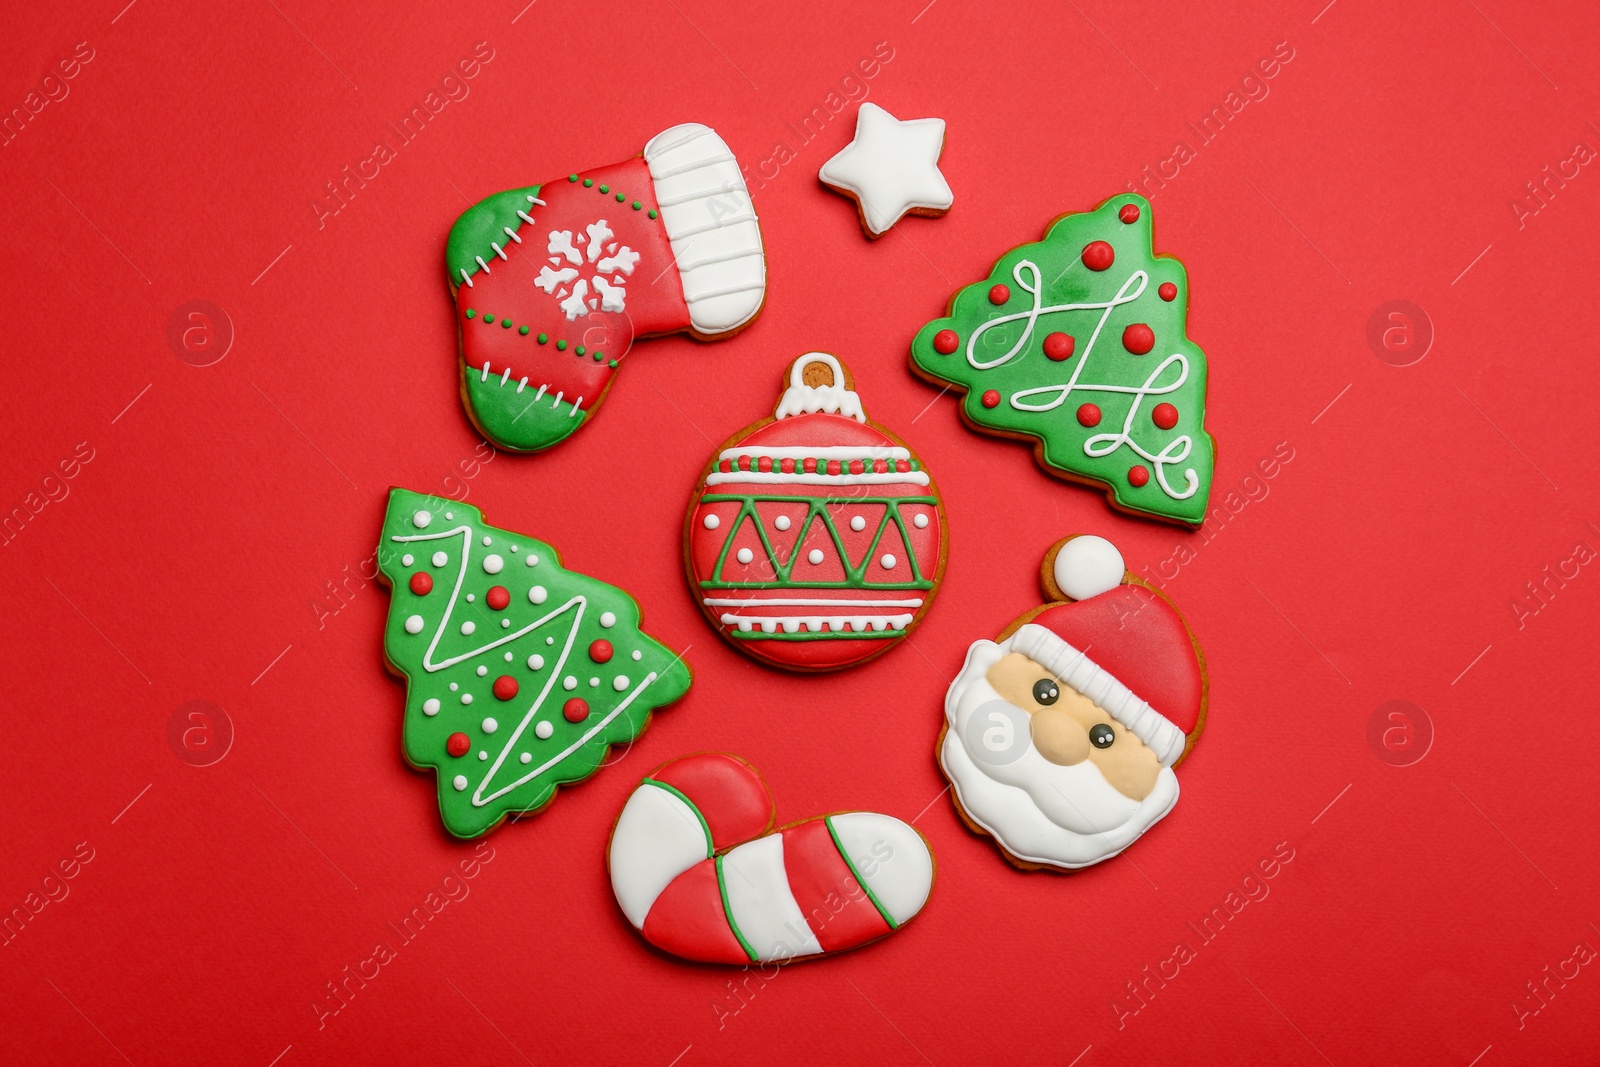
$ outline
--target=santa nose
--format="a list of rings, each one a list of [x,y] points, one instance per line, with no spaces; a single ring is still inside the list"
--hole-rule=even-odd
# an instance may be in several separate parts
[[[1046,760],[1061,766],[1073,766],[1087,758],[1090,750],[1089,731],[1072,714],[1057,708],[1047,707],[1033,713],[1030,719],[1030,731],[1035,747]]]

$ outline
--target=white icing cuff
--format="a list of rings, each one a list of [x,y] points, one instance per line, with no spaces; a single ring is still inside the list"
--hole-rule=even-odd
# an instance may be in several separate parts
[[[1150,748],[1164,767],[1171,767],[1184,750],[1187,736],[1180,729],[1082,652],[1043,626],[1027,623],[1002,646],[1007,650],[1022,653],[1050,671],[1059,679],[1106,711]]]
[[[766,265],[757,218],[744,180],[731,150],[716,132],[703,124],[691,123],[671,127],[650,140],[642,153],[651,173],[662,222],[668,234],[694,332],[708,336],[732,332],[747,323],[762,307],[766,283]]]

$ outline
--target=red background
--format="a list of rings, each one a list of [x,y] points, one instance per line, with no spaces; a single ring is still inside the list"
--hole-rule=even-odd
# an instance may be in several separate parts
[[[1515,0],[1040,4],[1010,13],[966,0],[786,5],[732,14],[705,0],[371,5],[96,2],[9,9],[0,38],[0,104],[9,111],[81,40],[95,56],[0,154],[8,323],[0,509],[62,489],[0,552],[0,650],[7,672],[2,909],[22,906],[81,841],[95,856],[0,952],[0,1040],[15,1063],[981,1062],[1551,1063],[1593,1056],[1600,981],[1593,964],[1535,1000],[1525,986],[1600,938],[1592,796],[1597,569],[1591,563],[1521,619],[1508,604],[1596,532],[1595,240],[1600,180],[1585,167],[1520,220],[1508,203],[1582,141],[1599,147],[1594,7]],[[399,757],[401,687],[380,662],[386,593],[370,582],[322,617],[312,605],[371,553],[389,484],[466,496],[492,522],[560,545],[569,564],[635,592],[651,633],[688,652],[697,683],[624,757],[532,820],[502,827],[469,890],[321,1027],[313,1003],[472,851],[441,831],[431,782]],[[796,157],[754,194],[771,255],[767,310],[732,343],[659,340],[636,349],[596,424],[549,454],[470,462],[479,443],[461,409],[442,248],[450,221],[481,195],[635,154],[653,132],[685,119],[712,123],[749,165],[785,140]],[[972,434],[905,366],[908,338],[1005,249],[1122,189],[1182,138],[1196,154],[1153,198],[1158,250],[1184,259],[1194,288],[1190,332],[1211,361],[1208,425],[1220,444],[1215,503],[1285,441],[1294,457],[1228,521],[1198,534],[1114,514],[1097,493],[1047,478],[1020,445]],[[1049,543],[1076,530],[1110,535],[1146,575],[1186,544],[1196,554],[1163,583],[1198,632],[1211,666],[1211,718],[1173,814],[1121,858],[1075,876],[1017,872],[957,823],[933,757],[943,693],[967,646],[1038,602],[1036,566]],[[679,559],[681,511],[713,444],[770,409],[786,361],[811,347],[834,350],[853,368],[868,412],[918,449],[948,500],[951,561],[942,594],[911,642],[865,668],[826,678],[790,678],[745,661],[712,636],[684,586]],[[681,964],[648,951],[610,899],[601,851],[632,783],[663,759],[707,746],[744,754],[766,772],[784,820],[850,807],[914,817],[936,851],[939,878],[926,912],[903,932],[859,954],[791,967],[733,999],[725,970]],[[954,211],[864,241],[848,202],[818,187],[816,169],[851,137],[853,105],[806,145],[790,130],[883,40],[894,50],[867,97],[901,117],[943,116]],[[321,227],[309,203],[482,40],[495,57],[395,160]],[[1367,318],[1391,298],[1417,302],[1437,333],[1426,359],[1395,368],[1368,349]],[[168,347],[167,319],[191,298],[219,304],[237,332],[223,361],[195,368]],[[168,746],[168,718],[195,698],[219,704],[236,734],[222,761],[196,768]],[[1295,56],[1209,145],[1187,130],[1281,41]],[[1375,708],[1395,698],[1424,708],[1432,747],[1408,767],[1366,731]],[[1283,841],[1295,856],[1210,944],[1190,930]],[[1141,1007],[1125,987],[1182,941],[1196,957]],[[81,441],[94,453],[69,482],[43,482]]]

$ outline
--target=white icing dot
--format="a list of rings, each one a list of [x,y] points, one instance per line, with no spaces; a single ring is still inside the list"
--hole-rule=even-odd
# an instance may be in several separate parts
[[[470,705],[473,700],[472,694],[468,693],[463,693],[460,698],[461,705]]]
[[[483,750],[479,750],[478,755],[478,759],[481,761],[486,761],[488,757],[487,751]]]
[[[494,734],[498,728],[498,721],[492,717],[488,717],[483,720],[481,725],[482,729],[485,734]]]
[[[538,558],[535,553],[530,552],[525,559],[525,566],[532,567],[538,564]]]
[[[414,513],[412,521],[415,527],[420,529],[428,526],[431,521],[432,516],[427,510],[419,510]]]
[[[486,535],[482,539],[482,545],[486,547],[492,544],[492,537]]]
[[[520,547],[514,544],[509,546],[509,550],[513,553],[517,553]]]
[[[543,668],[545,662],[542,656],[535,654],[528,657],[527,664],[529,669],[537,671]]]
[[[703,520],[704,527],[709,530],[714,530],[718,528],[720,524],[720,520],[718,516],[714,514],[707,514]]]
[[[536,585],[529,589],[528,598],[532,604],[541,604],[545,602],[548,596],[547,590],[542,586]]]
[[[634,661],[638,661],[642,660],[642,652],[638,650],[632,651],[631,657]]]
[[[913,520],[914,525],[919,529],[928,527],[929,519],[926,514],[917,514]]]
[[[459,685],[453,682],[449,684],[449,691],[454,692],[459,689]]]
[[[547,636],[546,641],[546,645],[554,645],[554,636]]]
[[[528,752],[524,752],[520,755],[519,759],[521,763],[526,764],[531,763],[532,759],[532,754]],[[541,723],[540,726],[548,726],[548,723]],[[536,733],[538,732],[538,728],[536,726]]]
[[[535,727],[535,733],[538,738],[543,739],[548,739],[553,733],[553,725],[548,721],[539,721]]]
[[[785,515],[780,515],[775,519],[774,524],[779,531],[785,531],[789,529],[791,525],[791,521],[789,517]]]
[[[810,563],[814,565],[819,565],[823,562],[824,554],[821,549],[812,549],[808,554],[807,558]]]
[[[575,689],[577,686],[577,680],[574,676],[568,675],[563,681],[563,688],[569,691]]]
[[[613,681],[613,688],[619,692],[626,690],[629,686],[630,682],[627,676],[623,675],[618,675]]]
[[[880,563],[885,570],[891,570],[895,568],[897,562],[896,557],[892,554],[886,554],[881,557]]]
[[[510,620],[507,618],[503,618],[501,621],[502,628],[509,628],[510,624]]]
[[[446,511],[445,515],[445,519],[449,520],[453,519],[453,512]]]
[[[404,625],[407,632],[412,634],[416,634],[421,632],[425,624],[423,618],[419,615],[413,614],[407,618]]]
[[[469,620],[461,623],[460,632],[464,635],[471,635],[475,630],[475,623]]]
[[[513,661],[514,657],[512,653],[508,651],[504,655],[504,661],[509,663]]]
[[[433,554],[431,560],[434,567],[444,567],[448,562],[449,558],[447,553],[443,551],[438,551]]]
[[[610,628],[614,626],[616,622],[616,617],[614,613],[608,611],[601,614],[599,618],[600,625],[604,628]]]
[[[481,665],[476,668],[476,674],[480,677],[486,676],[487,672],[487,666]]]
[[[453,786],[458,791],[464,791],[467,787],[468,781],[465,775],[457,775],[453,780]]]
[[[752,562],[753,558],[753,552],[748,548],[742,548],[737,551],[736,557],[739,563],[744,564],[748,564]]]
[[[850,528],[854,531],[859,532],[865,529],[866,521],[864,517],[858,515],[851,518],[850,523]]]
[[[440,701],[436,698],[428,698],[423,705],[423,710],[426,715],[433,716],[437,714],[441,707]]]
[[[598,677],[591,677],[589,681],[590,688],[595,688],[599,686],[600,680]]]
[[[465,598],[468,603],[474,602],[476,598],[474,593],[468,593]]]
[[[482,559],[482,567],[485,572],[491,574],[497,574],[503,569],[504,561],[500,555],[492,553]]]
[[[413,565],[414,561],[414,557],[411,553],[403,554],[402,561],[403,566],[409,567]]]

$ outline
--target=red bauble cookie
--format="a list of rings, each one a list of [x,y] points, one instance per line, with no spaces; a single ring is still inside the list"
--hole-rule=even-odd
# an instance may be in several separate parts
[[[898,437],[867,419],[846,370],[834,356],[816,351],[798,358],[786,372],[787,387],[772,417],[746,428],[724,444],[704,471],[685,525],[686,566],[691,586],[709,621],[736,649],[768,665],[798,670],[831,670],[854,666],[888,650],[920,621],[933,599],[943,573],[946,536],[941,499],[919,459]]]

